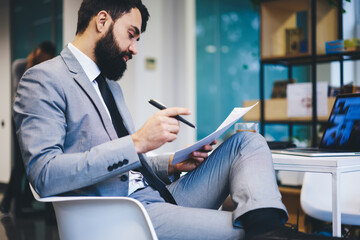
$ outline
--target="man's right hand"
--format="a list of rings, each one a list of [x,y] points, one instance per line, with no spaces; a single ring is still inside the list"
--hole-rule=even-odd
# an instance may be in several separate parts
[[[175,140],[180,129],[179,125],[179,121],[172,117],[179,115],[189,115],[191,114],[190,110],[186,108],[176,107],[172,107],[159,111],[150,117],[145,123],[137,132],[132,135],[132,137],[137,153],[144,153],[158,148],[167,142],[171,142]]]

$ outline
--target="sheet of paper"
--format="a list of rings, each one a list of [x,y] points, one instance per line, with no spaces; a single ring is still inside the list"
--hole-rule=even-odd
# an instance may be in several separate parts
[[[293,84],[287,84],[287,113],[288,117],[305,117],[312,116],[312,83],[297,83]],[[320,116],[328,116],[328,103],[327,98],[328,86],[327,82],[317,82],[317,115]]]
[[[187,159],[192,152],[201,149],[204,145],[212,143],[215,140],[220,136],[229,128],[243,116],[251,109],[257,104],[257,103],[249,107],[241,108],[234,108],[233,110],[220,126],[212,133],[204,138],[189,146],[183,149],[176,151],[172,162],[172,165],[176,164]]]

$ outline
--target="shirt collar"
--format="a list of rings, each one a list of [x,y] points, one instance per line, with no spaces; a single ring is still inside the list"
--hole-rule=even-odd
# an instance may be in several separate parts
[[[101,72],[99,68],[94,61],[87,56],[71,43],[69,43],[68,46],[69,50],[71,51],[82,67],[85,73],[92,83]]]

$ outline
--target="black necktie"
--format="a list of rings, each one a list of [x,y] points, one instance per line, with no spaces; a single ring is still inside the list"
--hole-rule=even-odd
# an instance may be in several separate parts
[[[125,136],[129,134],[123,123],[123,121],[112,94],[110,90],[108,85],[101,74],[94,80],[98,82],[99,89],[112,119],[112,122],[119,138]],[[139,154],[139,158],[142,166],[139,170],[143,175],[148,183],[154,188],[159,191],[160,195],[169,203],[176,204],[176,202],[171,194],[166,187],[165,183],[164,183],[158,178],[149,165],[142,154]]]

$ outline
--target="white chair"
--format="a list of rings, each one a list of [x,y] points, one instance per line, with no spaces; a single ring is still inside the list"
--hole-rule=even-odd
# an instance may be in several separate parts
[[[332,181],[331,174],[319,173],[305,173],[301,193],[301,206],[305,213],[310,216],[319,220],[330,222],[332,222]],[[354,172],[350,173],[341,174],[340,184],[341,204],[341,223],[343,224],[360,226],[360,188],[358,184],[360,183],[360,172]]]
[[[53,204],[56,216],[59,234],[61,240],[116,240],[122,239],[141,240],[156,240],[158,239],[150,219],[145,209],[140,202],[134,199],[126,197],[54,197],[40,198],[31,185],[29,185],[36,200],[40,202],[50,202]]]

